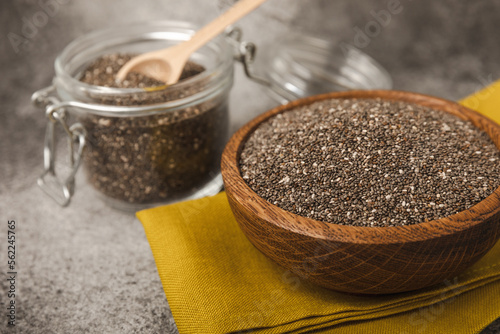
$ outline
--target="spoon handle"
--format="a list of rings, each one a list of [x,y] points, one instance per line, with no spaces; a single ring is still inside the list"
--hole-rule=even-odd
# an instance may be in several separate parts
[[[190,40],[183,43],[188,51],[188,53],[192,53],[218,35],[228,26],[237,21],[258,7],[267,0],[241,0],[214,20],[202,28],[193,35]]]

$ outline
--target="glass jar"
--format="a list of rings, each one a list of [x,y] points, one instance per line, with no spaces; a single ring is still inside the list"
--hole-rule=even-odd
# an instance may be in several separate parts
[[[294,34],[280,39],[281,43],[265,46],[262,53],[255,57],[256,48],[253,43],[242,41],[241,29],[232,28],[194,53],[190,60],[206,68],[203,72],[173,85],[154,88],[111,88],[86,84],[79,80],[87,67],[101,55],[119,53],[138,54],[167,47],[188,40],[198,27],[188,22],[166,21],[143,23],[98,31],[76,39],[64,49],[55,62],[55,77],[51,86],[34,93],[32,99],[35,104],[44,108],[48,119],[44,153],[44,171],[38,180],[39,186],[62,206],[68,205],[74,192],[74,179],[81,161],[86,172],[87,180],[107,204],[122,210],[135,211],[153,206],[212,195],[220,191],[223,185],[220,173],[220,158],[229,134],[228,96],[233,83],[233,63],[235,59],[241,63],[247,76],[263,86],[275,102],[285,103],[295,99],[333,90],[360,89],[391,89],[392,83],[389,74],[374,60],[360,51],[345,45],[333,45],[326,41],[313,37]],[[63,129],[68,138],[69,171],[63,179],[56,167],[57,129]]]
[[[138,54],[176,44],[189,39],[196,29],[193,24],[169,21],[139,24],[99,31],[77,39],[67,46],[55,61],[55,76],[52,86],[36,93],[33,98],[35,102],[45,107],[49,118],[45,149],[45,172],[39,180],[39,185],[62,205],[67,205],[73,193],[74,174],[81,160],[89,182],[105,202],[116,208],[133,211],[157,205],[214,194],[221,190],[220,157],[229,134],[228,96],[233,83],[233,52],[223,37],[216,38],[194,53],[190,60],[206,68],[203,72],[173,85],[156,88],[113,88],[91,85],[81,82],[82,71],[101,55],[119,53]],[[69,136],[73,171],[66,180],[60,182],[57,188],[48,179],[55,179],[55,157],[54,129],[60,124]],[[69,119],[73,119],[78,122],[69,127]]]

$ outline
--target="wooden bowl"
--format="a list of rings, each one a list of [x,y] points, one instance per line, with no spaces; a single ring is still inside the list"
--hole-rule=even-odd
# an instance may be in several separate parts
[[[466,210],[448,217],[408,226],[386,227],[360,227],[332,224],[302,217],[286,211],[262,199],[248,186],[240,175],[239,164],[240,154],[247,138],[262,122],[279,113],[318,101],[335,98],[345,99],[356,98],[381,98],[385,100],[405,101],[444,111],[470,121],[489,135],[500,150],[500,126],[476,112],[450,101],[415,93],[392,91],[347,91],[316,96],[299,100],[271,110],[252,120],[233,135],[226,147],[222,157],[222,174],[230,206],[242,230],[257,249],[281,266],[305,279],[321,286],[343,292],[367,294],[385,294],[414,290],[433,285],[453,278],[477,261],[491,249],[500,236],[500,188],[481,202]]]

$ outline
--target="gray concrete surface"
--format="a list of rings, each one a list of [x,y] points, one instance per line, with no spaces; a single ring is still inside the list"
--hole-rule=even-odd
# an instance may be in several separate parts
[[[53,61],[64,46],[78,36],[92,30],[135,21],[166,19],[187,20],[202,24],[215,17],[218,11],[215,0],[160,1],[152,0],[136,1],[15,0],[0,2],[0,100],[2,107],[0,114],[0,245],[0,333],[176,333],[175,327],[142,226],[133,215],[113,210],[101,203],[79,173],[77,180],[77,191],[70,208],[60,208],[34,185],[42,167],[42,141],[46,121],[42,112],[30,105],[29,99],[32,92],[49,84],[53,76]],[[240,23],[247,38],[262,44],[292,29],[355,45],[381,62],[393,76],[396,89],[416,91],[458,100],[500,76],[500,36],[497,29],[500,16],[500,1],[420,0],[401,0],[399,10],[384,21],[384,27],[371,31],[371,37],[363,40],[356,36],[357,28],[364,30],[374,19],[373,13],[389,9],[387,0],[348,1],[308,0],[272,0]],[[269,106],[271,101],[264,97],[261,88],[245,79],[238,66],[235,85],[231,97],[232,130],[237,128]],[[6,329],[6,247],[7,222],[10,218],[16,220],[18,278],[16,287],[17,327]],[[496,321],[486,332],[500,332],[500,321]],[[38,23],[35,29],[26,28],[27,22]]]

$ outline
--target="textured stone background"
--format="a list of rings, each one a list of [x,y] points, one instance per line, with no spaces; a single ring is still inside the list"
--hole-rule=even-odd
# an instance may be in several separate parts
[[[6,331],[4,317],[0,322],[0,332],[39,333],[176,333],[175,328],[141,224],[133,216],[110,209],[97,199],[80,174],[77,180],[77,191],[71,206],[65,209],[59,208],[34,185],[42,166],[42,147],[45,123],[44,114],[30,105],[29,99],[32,92],[49,84],[53,75],[53,61],[64,46],[78,36],[92,30],[135,21],[167,19],[189,20],[203,25],[218,14],[217,1],[188,0],[184,1],[163,0],[123,1],[100,0],[96,1],[59,0],[47,20],[43,20],[44,5],[57,0],[14,0],[0,2],[0,99],[2,106],[0,113],[0,211],[2,220],[16,218],[18,237],[18,325],[15,330]],[[385,66],[393,76],[395,88],[427,93],[451,99],[459,99],[500,77],[500,38],[498,32],[500,1],[420,0],[401,0],[402,12],[392,16],[388,25],[373,35],[368,42],[358,46]],[[307,0],[271,0],[239,24],[245,31],[245,38],[263,45],[291,29],[306,32],[336,41],[356,44],[355,28],[364,29],[373,19],[371,12],[387,9],[387,0]],[[238,67],[235,87],[232,92],[232,130],[236,129],[252,117],[264,111],[271,103],[259,86],[246,80]],[[6,282],[0,280],[0,309],[4,309]],[[6,229],[4,225],[0,229],[0,249],[5,249]],[[11,42],[12,34],[23,36],[21,45]],[[500,320],[489,328],[489,333],[499,331]],[[37,22],[39,26],[31,30],[24,28],[28,22]]]

